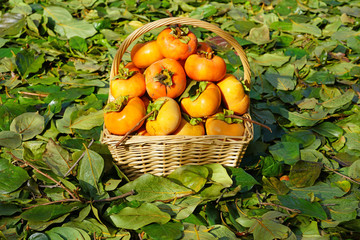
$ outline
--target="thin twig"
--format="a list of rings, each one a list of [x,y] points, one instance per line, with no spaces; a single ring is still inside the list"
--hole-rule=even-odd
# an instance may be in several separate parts
[[[136,191],[132,190],[128,192],[118,196],[108,198],[104,199],[93,200],[92,202],[106,202],[113,201],[127,197],[135,194],[135,192]]]
[[[217,204],[219,203],[221,199],[228,190],[228,188],[225,188],[223,192],[221,194],[216,201],[216,205]]]
[[[61,199],[63,200],[59,200],[45,203],[34,205],[24,208],[21,209],[24,210],[25,210],[33,208],[39,206],[50,205],[58,203],[71,202],[80,202],[80,200],[78,199]]]
[[[107,202],[116,200],[127,197],[128,196],[135,194],[135,192],[136,191],[132,190],[128,192],[118,196],[104,199],[95,200],[91,200],[85,201],[85,203],[102,202]],[[82,200],[78,199],[61,199],[63,200],[58,200],[50,202],[34,205],[22,209],[25,210],[33,208],[39,206],[50,205],[59,203],[72,202],[79,202]]]
[[[152,114],[153,114],[155,110],[153,110],[147,114],[137,122],[135,126],[128,131],[117,143],[115,146],[116,147],[117,147],[123,143],[130,133],[132,133],[136,127],[137,127],[146,119]]]
[[[272,134],[272,131],[270,127],[266,126],[266,125],[250,119],[236,115],[228,115],[224,117],[229,118],[235,118],[250,122],[258,125],[265,128],[271,132]]]
[[[267,206],[265,205],[272,206],[284,209],[288,211],[299,213],[301,213],[301,211],[297,209],[294,209],[290,208],[280,205],[272,203],[267,202],[263,203],[265,202],[261,202],[260,205]]]
[[[346,179],[347,179],[352,182],[357,184],[360,185],[360,182],[357,181],[348,176],[345,175],[335,170],[328,167],[324,164],[323,166],[328,170],[335,173],[336,174],[340,175],[341,176]]]
[[[20,94],[32,96],[45,97],[46,97],[50,94],[47,94],[35,93],[29,92],[19,91],[18,93]]]
[[[82,154],[77,160],[70,168],[65,174],[63,178],[67,177],[70,173],[76,166],[79,162],[85,155],[86,151],[85,150]],[[93,143],[94,143],[94,139],[93,138],[87,147],[88,148],[90,148]]]
[[[43,172],[30,163],[26,161],[15,156],[13,153],[9,152],[8,152],[12,157],[18,161],[19,161],[29,166],[35,170],[37,172],[41,174],[52,181],[59,185],[59,187],[63,188],[66,192],[68,192],[71,197],[75,199],[77,199],[73,193],[67,188],[58,181],[53,178],[47,174]]]
[[[62,179],[59,180],[59,183],[63,182],[62,181],[63,178],[64,180],[66,176],[67,177],[70,173],[77,165],[81,159],[85,156],[86,151],[85,150],[82,154],[77,160],[69,169],[65,174]],[[56,185],[45,185],[42,187],[52,188],[59,187],[57,183]],[[90,148],[94,141],[94,140],[93,138],[87,147],[88,148]]]
[[[335,156],[331,156],[331,159],[335,160],[337,162],[342,166],[347,167],[351,165],[342,161],[336,157]]]
[[[272,206],[284,209],[288,211],[299,213],[301,213],[301,211],[297,209],[293,209],[277,204],[267,202],[263,202],[263,200],[259,197],[261,196],[259,192],[257,190],[256,193],[259,203],[260,206]]]

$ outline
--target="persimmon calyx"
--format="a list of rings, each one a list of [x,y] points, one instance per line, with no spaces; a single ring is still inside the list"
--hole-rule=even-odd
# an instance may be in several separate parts
[[[210,60],[215,56],[214,53],[214,51],[209,52],[201,50],[196,53],[201,57],[203,57]]]
[[[183,43],[188,44],[191,39],[188,35],[190,31],[188,27],[184,26],[182,27],[171,27],[171,31],[170,34],[174,36],[174,37],[178,39]]]
[[[180,96],[179,101],[184,98],[189,97],[191,101],[195,101],[201,94],[203,92],[204,92],[208,84],[208,82],[206,81],[198,81],[192,80],[188,85],[183,94]]]
[[[188,114],[182,113],[182,117],[193,126],[195,126],[201,123],[202,121],[203,123],[203,119],[198,117],[190,117]]]
[[[172,76],[175,74],[167,69],[162,69],[161,72],[156,74],[153,79],[155,80],[153,81],[157,81],[164,85],[168,87],[172,86],[173,84]]]
[[[154,112],[149,116],[148,116],[147,120],[156,120],[158,113],[163,105],[169,100],[165,99],[163,100],[157,100],[153,102],[149,103],[148,107],[147,108],[147,114],[149,114],[150,112]]]
[[[126,80],[130,78],[136,74],[138,72],[136,71],[131,71],[129,68],[125,67],[124,63],[120,63],[118,71],[118,74],[113,78],[116,79],[121,79]]]
[[[119,96],[118,98],[113,101],[108,103],[104,108],[104,112],[106,113],[113,112],[118,112],[122,111],[125,106],[127,105],[129,98],[129,96]]]
[[[226,109],[224,109],[222,113],[218,113],[214,115],[214,118],[218,120],[221,120],[229,124],[236,123],[242,123],[243,121],[244,120],[236,118],[230,117],[227,116],[234,115],[234,111]]]

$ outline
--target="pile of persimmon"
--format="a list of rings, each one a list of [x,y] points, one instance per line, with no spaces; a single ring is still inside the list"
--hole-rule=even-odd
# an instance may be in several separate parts
[[[244,134],[244,122],[236,117],[248,112],[250,99],[242,84],[234,75],[227,73],[226,64],[223,58],[215,54],[210,45],[204,42],[199,42],[195,34],[185,26],[167,27],[159,33],[156,40],[136,43],[131,50],[131,61],[125,65],[121,63],[117,76],[110,83],[110,92],[115,100],[107,104],[104,115],[104,122],[107,129],[110,133],[118,135],[134,134],[147,136],[166,135],[221,135],[240,136]]]

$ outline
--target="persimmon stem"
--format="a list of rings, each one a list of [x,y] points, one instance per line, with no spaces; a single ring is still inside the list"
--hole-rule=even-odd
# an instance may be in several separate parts
[[[256,124],[265,128],[271,132],[272,134],[272,131],[270,127],[266,126],[266,125],[250,119],[246,118],[236,115],[228,115],[224,117],[229,118],[235,118],[250,122]]]
[[[32,168],[37,172],[44,176],[50,180],[56,183],[59,187],[63,188],[66,192],[68,192],[70,196],[74,199],[80,200],[73,194],[73,193],[60,182],[56,180],[49,175],[43,172],[30,163],[26,161],[15,156],[13,153],[9,152],[8,152],[14,159],[23,163],[26,165],[30,166]]]
[[[153,110],[147,114],[137,122],[135,126],[128,131],[116,144],[115,147],[117,147],[123,143],[130,133],[132,133],[136,127],[138,127],[141,123],[142,122],[154,113],[155,110]]]

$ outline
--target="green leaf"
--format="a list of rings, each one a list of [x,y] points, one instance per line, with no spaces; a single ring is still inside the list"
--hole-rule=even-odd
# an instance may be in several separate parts
[[[136,194],[131,196],[127,197],[127,200],[131,201],[136,200],[141,201],[152,202],[157,200],[164,201],[183,197],[194,193],[191,189],[187,188],[175,183],[168,179],[148,174],[145,174],[131,182],[126,184],[117,190],[123,194],[132,190],[135,190]]]
[[[289,227],[286,226],[281,224],[279,220],[277,220],[277,218],[287,216],[284,214],[279,212],[273,211],[271,211],[266,213],[259,219],[249,228],[249,232],[254,234],[254,239],[257,240],[261,240],[284,239],[288,239],[288,238],[292,233]]]
[[[330,138],[338,138],[342,136],[344,131],[343,130],[342,128],[331,122],[324,122],[312,128],[312,130],[323,136]]]
[[[36,221],[32,220],[28,221],[28,226],[35,231],[43,231],[49,227],[51,225],[56,224],[63,223],[65,220],[70,214],[71,213],[67,213],[57,218],[51,219],[53,220],[45,221]]]
[[[321,35],[321,29],[319,28],[315,25],[304,23],[297,23],[293,21],[292,22],[292,30],[293,32],[306,33],[313,35],[317,37],[320,37]]]
[[[293,186],[289,186],[291,190],[288,195],[292,196],[297,198],[310,199],[310,196],[313,195],[318,198],[323,200],[327,199],[331,199],[336,197],[340,197],[344,195],[345,193],[340,188],[331,186],[329,183],[319,182],[314,185],[310,187],[298,188]]]
[[[268,178],[264,177],[262,178],[263,182],[263,187],[265,191],[274,194],[279,195],[283,195],[287,194],[290,190],[286,185],[286,184],[278,179],[279,178],[272,177]]]
[[[84,231],[81,229],[70,227],[57,227],[50,229],[51,230],[45,232],[50,239],[62,239],[69,240],[73,239],[82,240],[91,240],[90,236]]]
[[[1,132],[0,133],[0,146],[6,147],[9,148],[14,149],[19,146],[20,146],[21,142],[22,142],[20,134],[16,132],[10,131],[3,131]]]
[[[360,160],[355,161],[349,168],[348,171],[349,178],[350,177],[358,181],[360,180]]]
[[[71,124],[70,123],[69,128],[87,130],[89,130],[95,127],[100,126],[103,124],[104,120],[104,113],[102,110],[88,109],[90,110],[86,112],[73,120]]]
[[[28,140],[32,138],[41,133],[44,129],[44,127],[45,121],[43,116],[36,112],[27,112],[15,117],[10,126],[10,130],[14,132],[16,132],[21,135],[23,141],[24,140]]]
[[[14,214],[14,213],[21,212],[21,207],[15,204],[1,203],[0,204],[0,216],[10,216]],[[0,172],[1,174],[1,170]]]
[[[321,202],[326,206],[330,218],[335,221],[339,221],[343,222],[345,221],[349,221],[356,218],[357,216],[357,210],[356,210],[358,207],[359,201],[354,199],[327,199]]]
[[[64,177],[67,172],[70,168],[70,155],[68,151],[64,149],[53,141],[54,140],[50,139],[49,140],[46,146],[46,150],[43,155],[43,159],[44,161],[54,173],[61,177]]]
[[[69,44],[72,49],[77,50],[81,52],[86,52],[87,50],[87,44],[85,39],[78,36],[74,36],[69,39]]]
[[[203,187],[207,181],[207,178],[209,174],[209,170],[206,167],[202,166],[188,165],[186,165],[176,169],[168,176],[168,180],[169,179],[174,182],[182,185],[195,191],[195,192],[199,192]]]
[[[356,133],[355,132],[351,133],[347,133],[344,135],[346,139],[346,145],[349,149],[356,150],[360,150],[360,133]]]
[[[91,196],[95,196],[101,193],[101,189],[99,187],[100,178],[102,174],[104,167],[104,161],[102,157],[96,152],[86,148],[84,157],[81,160],[78,167],[78,173],[77,178],[79,181],[80,185],[83,189],[85,191],[91,195]],[[78,150],[73,156],[73,158],[78,159],[83,152]]]
[[[283,0],[278,3],[280,4],[277,4],[274,10],[278,13],[283,16],[288,15],[291,13],[295,12],[298,6],[296,0]]]
[[[55,23],[55,31],[61,35],[61,36],[65,36],[69,39],[76,36],[80,37],[85,39],[94,35],[96,31],[93,25],[83,20],[78,20],[73,18],[67,9],[61,7],[53,6],[44,7],[44,15],[52,19]]]
[[[334,84],[335,82],[335,75],[330,73],[327,71],[318,71],[316,72],[307,78],[306,77],[305,82],[309,83],[310,84],[314,83],[321,84]]]
[[[275,69],[271,68],[269,68],[266,72],[264,76],[265,76],[266,80],[270,82],[270,84],[274,86],[277,90],[281,90],[286,91],[295,89],[296,83],[290,76],[280,75]]]
[[[32,233],[34,234],[30,235],[29,240],[49,240],[49,239],[46,234],[37,232],[38,233]]]
[[[22,77],[22,78],[26,78],[30,73],[35,73],[39,71],[45,61],[44,56],[44,54],[43,54],[39,56],[35,57],[34,53],[31,52],[27,50],[19,51],[16,55],[16,60],[15,58],[17,68]]]
[[[327,108],[339,108],[351,102],[355,94],[355,93],[352,89],[348,89],[344,94],[337,96],[334,97],[328,100],[323,102],[322,105]]]
[[[29,179],[29,177],[27,173],[24,169],[15,166],[8,161],[8,160],[0,158],[0,194],[6,194],[14,191],[18,189],[23,183]]]
[[[240,186],[241,188],[241,192],[245,192],[251,190],[251,189],[255,184],[259,184],[253,177],[244,170],[241,168],[237,168],[229,167],[230,171],[231,169],[232,177],[233,181],[235,186]]]
[[[322,163],[310,162],[301,160],[301,161],[296,162],[291,168],[289,176],[291,184],[297,187],[308,187],[314,185],[315,182],[320,175],[322,167]]]
[[[324,210],[318,202],[311,202],[304,199],[299,198],[295,198],[287,195],[281,196],[283,195],[279,195],[278,198],[282,205],[293,209],[297,209],[301,211],[301,214],[308,216],[317,218],[323,220],[327,218],[326,212]]]
[[[300,144],[296,142],[279,142],[269,147],[269,150],[274,159],[281,162],[281,161],[287,164],[291,165],[295,163],[300,160]]]
[[[155,202],[155,203],[159,209],[169,214],[174,218],[178,220],[181,220],[186,218],[190,216],[195,210],[203,201],[199,195],[192,195],[190,196],[178,199],[171,203],[167,204],[159,202]]]
[[[22,218],[29,221],[49,221],[71,212],[75,211],[83,207],[83,203],[72,203],[68,204],[64,204],[40,205],[24,211],[21,215]]]
[[[268,156],[264,157],[260,156],[262,168],[261,171],[261,172],[263,176],[271,177],[278,176],[283,172],[283,163],[274,159],[272,156]]]
[[[58,130],[62,133],[66,133],[70,134],[73,133],[70,127],[70,126],[72,122],[72,116],[76,114],[76,112],[80,109],[75,105],[71,105],[73,106],[69,106],[66,108],[62,118],[56,120],[56,126]]]
[[[250,41],[259,45],[265,44],[269,42],[270,42],[270,34],[269,29],[267,25],[263,25],[260,27],[251,29],[249,35],[246,39],[249,41]]]
[[[206,4],[197,8],[193,11],[190,13],[190,17],[198,19],[205,19],[212,16],[212,15],[216,14],[218,10],[217,10],[215,6],[211,4]]]
[[[290,111],[284,108],[272,107],[270,107],[273,112],[279,114],[290,121],[297,126],[312,126],[322,120],[326,117],[328,112],[324,111],[325,110],[318,109],[317,111],[309,112],[300,112],[302,113]]]
[[[205,167],[207,167],[210,171],[210,180],[214,182],[218,183],[224,186],[225,187],[230,187],[233,183],[233,182],[226,170],[222,165],[217,163],[212,163],[214,164],[206,164]]]
[[[0,37],[6,36],[9,35],[16,35],[20,33],[25,25],[25,16],[21,14],[17,13],[11,13],[7,12],[2,15],[0,19]]]
[[[81,221],[77,221],[73,220],[74,221],[64,223],[62,226],[65,227],[70,227],[84,230],[88,234],[94,236],[94,235],[99,236],[106,235],[104,234],[108,234],[110,235],[109,229],[104,225],[98,222],[96,219],[92,218],[87,218]]]
[[[211,230],[208,232],[211,234],[216,238],[219,239],[228,240],[232,239],[236,239],[237,238],[233,232],[227,227],[223,225],[213,225],[212,227],[211,225]]]
[[[165,224],[162,224],[154,223],[141,228],[152,238],[150,239],[159,240],[172,240],[179,239],[182,237],[182,233],[184,229],[184,226],[179,222],[169,222]]]
[[[267,66],[280,67],[289,61],[290,57],[289,56],[285,56],[273,53],[265,53],[264,55],[258,56],[250,54],[249,53],[249,58],[254,60],[252,60],[252,61],[257,64],[263,66]]]
[[[301,148],[305,148],[311,145],[316,140],[316,136],[311,131],[307,130],[301,130],[297,131],[291,132],[282,136],[281,139],[282,142],[292,142],[299,143]]]
[[[220,238],[218,238],[213,236],[205,226],[200,226],[189,223],[184,223],[184,232],[183,239],[192,239],[211,240],[215,240]]]
[[[286,56],[290,56],[294,57],[298,60],[302,59],[304,56],[308,56],[308,54],[306,50],[299,48],[292,48],[290,47],[286,49],[284,53]]]
[[[164,224],[168,222],[171,218],[169,214],[163,212],[157,207],[153,204],[149,203],[143,203],[140,207],[136,208],[126,207],[119,212],[115,214],[109,216],[110,219],[115,226],[119,228],[131,229],[135,230],[139,228],[143,227],[151,223],[155,223]]]

